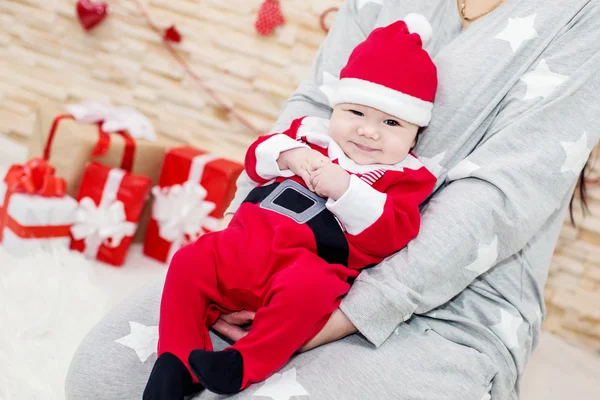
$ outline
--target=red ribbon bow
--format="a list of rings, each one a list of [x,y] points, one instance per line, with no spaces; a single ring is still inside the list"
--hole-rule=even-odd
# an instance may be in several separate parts
[[[54,175],[55,170],[52,165],[40,158],[34,158],[22,165],[15,165],[11,166],[4,179],[10,192],[33,194],[45,197],[63,197],[66,192],[66,184],[65,180]]]

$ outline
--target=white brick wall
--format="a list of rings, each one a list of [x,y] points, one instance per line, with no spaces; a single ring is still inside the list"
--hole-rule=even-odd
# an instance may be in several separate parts
[[[226,116],[205,93],[196,87],[162,46],[160,39],[146,24],[131,0],[107,0],[111,12],[106,20],[88,35],[81,29],[75,17],[75,0],[1,0],[0,5],[0,132],[20,141],[31,133],[33,121],[32,107],[40,96],[61,102],[74,102],[89,99],[110,101],[139,108],[153,120],[160,134],[198,145],[231,149],[231,157],[239,159],[256,135]],[[307,74],[315,51],[325,35],[319,26],[319,13],[329,7],[341,4],[343,0],[281,0],[287,24],[271,37],[260,37],[254,30],[254,23],[261,0],[143,0],[155,23],[165,27],[175,24],[183,36],[180,52],[208,85],[260,129],[268,130],[276,117],[282,103]]]

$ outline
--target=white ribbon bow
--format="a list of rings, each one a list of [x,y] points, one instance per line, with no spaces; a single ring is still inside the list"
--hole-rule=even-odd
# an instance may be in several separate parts
[[[204,228],[215,231],[218,227],[218,220],[208,215],[216,208],[215,203],[204,201],[208,192],[198,183],[192,181],[188,181],[181,185],[174,185],[170,187],[160,188],[156,186],[152,189],[155,199],[153,210],[153,217],[158,223],[160,237],[172,243],[172,252],[182,246],[186,240],[192,241],[198,238],[203,232]]]
[[[133,236],[136,229],[136,224],[126,220],[126,216],[123,202],[115,199],[115,196],[108,196],[103,199],[98,207],[90,197],[85,197],[80,201],[78,209],[76,213],[76,222],[71,228],[71,232],[75,240],[85,239],[86,250],[84,254],[88,257],[96,257],[99,248],[102,244],[114,248],[118,247],[123,239],[128,236]]]
[[[138,111],[130,107],[117,107],[109,103],[94,101],[88,101],[77,104],[71,104],[66,106],[67,111],[78,121],[85,123],[95,123],[102,122],[102,129],[106,132],[114,132],[123,130],[127,130],[132,137],[152,141],[156,141],[156,134],[151,122],[148,118]]]

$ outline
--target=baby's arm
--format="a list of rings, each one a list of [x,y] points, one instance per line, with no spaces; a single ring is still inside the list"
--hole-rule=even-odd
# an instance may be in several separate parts
[[[261,136],[250,146],[246,154],[245,161],[245,169],[250,179],[260,184],[263,184],[277,177],[290,177],[296,174],[289,169],[280,169],[280,165],[278,161],[280,154],[291,149],[308,148],[306,144],[296,140],[297,133],[302,121],[302,117],[293,121],[289,129],[284,132]]]
[[[327,131],[322,132],[329,126],[321,123],[322,119],[306,117],[294,120],[289,129],[284,132],[259,137],[249,148],[246,154],[245,165],[246,172],[250,179],[259,184],[263,184],[275,178],[284,177],[300,176],[311,190],[313,189],[310,184],[310,172],[330,162],[329,158],[307,145],[307,135],[316,140],[323,140],[323,136],[328,139]]]
[[[330,198],[327,203],[327,208],[335,214],[346,230],[348,240],[368,254],[383,258],[390,256],[404,247],[417,236],[420,226],[420,213],[419,206],[433,190],[437,179],[423,166],[416,170],[405,168],[403,172],[393,172],[394,179],[383,193],[354,175],[351,176],[349,186],[343,195],[336,200]]]

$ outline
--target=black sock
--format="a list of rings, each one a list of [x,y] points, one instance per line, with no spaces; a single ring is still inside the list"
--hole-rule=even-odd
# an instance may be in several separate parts
[[[170,353],[163,353],[157,360],[153,368],[143,394],[143,400],[183,400],[185,396],[197,393],[203,389],[202,385],[193,382],[192,377],[185,365],[174,355]]]
[[[241,389],[243,374],[243,360],[241,355],[236,349],[227,349],[229,350],[215,352],[202,350],[193,350],[188,359],[191,369],[194,373],[202,385],[207,389],[218,394],[233,394],[238,393]]]

